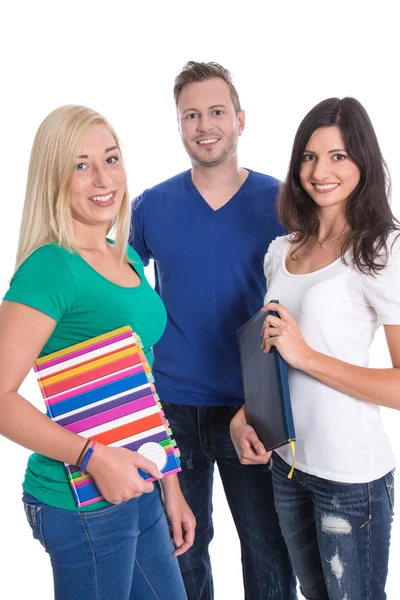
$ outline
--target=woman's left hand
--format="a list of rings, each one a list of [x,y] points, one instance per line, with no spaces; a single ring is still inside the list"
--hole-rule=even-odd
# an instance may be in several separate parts
[[[176,493],[164,495],[163,500],[165,511],[171,524],[170,531],[171,539],[176,548],[174,552],[174,556],[178,556],[184,553],[193,545],[195,536],[196,520],[183,495],[180,489]]]
[[[271,346],[275,346],[284,360],[291,366],[296,369],[305,370],[305,366],[313,351],[305,341],[300,331],[296,321],[283,305],[270,302],[262,310],[263,312],[274,311],[280,315],[280,318],[272,315],[268,315],[265,320],[262,329],[262,336],[263,338],[262,347],[267,354],[270,350]]]

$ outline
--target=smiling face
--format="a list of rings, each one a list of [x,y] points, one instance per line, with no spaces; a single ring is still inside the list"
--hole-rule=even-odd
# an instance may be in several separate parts
[[[309,139],[303,154],[303,160],[300,171],[300,177],[301,185],[318,206],[322,207],[345,204],[350,195],[358,185],[360,178],[360,171],[358,165],[348,156],[339,126],[335,126],[317,128]]]
[[[204,167],[214,167],[227,161],[236,153],[238,139],[244,128],[245,119],[243,110],[236,114],[233,105],[228,84],[220,78],[213,78],[208,80],[185,85],[180,93],[177,104],[179,128],[183,143],[192,163]]]
[[[110,224],[118,214],[126,188],[126,176],[120,153],[115,139],[107,127],[103,124],[97,124],[89,127],[84,136],[72,177],[69,195],[69,200],[73,219],[83,224],[90,225]]]

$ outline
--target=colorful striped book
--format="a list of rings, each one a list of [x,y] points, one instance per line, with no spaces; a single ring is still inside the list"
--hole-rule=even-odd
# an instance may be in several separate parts
[[[179,452],[164,414],[155,389],[149,364],[144,354],[139,336],[128,326],[120,328],[37,359],[33,366],[50,418],[58,424],[79,435],[113,447],[123,447],[140,453],[155,462],[164,475],[180,472]],[[65,464],[77,506],[81,507],[103,499],[92,477],[88,474],[83,474],[77,466]],[[141,476],[150,481],[155,479],[140,470]]]

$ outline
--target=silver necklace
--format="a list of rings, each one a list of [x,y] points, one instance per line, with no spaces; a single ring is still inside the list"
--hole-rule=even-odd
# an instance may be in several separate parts
[[[330,239],[326,241],[321,242],[318,237],[317,234],[314,234],[317,241],[320,244],[321,248],[325,248],[328,244],[336,239],[340,236],[348,229],[348,228],[346,223],[342,231]]]

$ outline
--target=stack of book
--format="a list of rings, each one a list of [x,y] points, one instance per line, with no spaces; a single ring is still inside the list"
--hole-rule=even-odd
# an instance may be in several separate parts
[[[140,339],[128,325],[37,359],[34,368],[49,416],[56,423],[77,434],[105,445],[137,451],[155,462],[164,475],[180,471],[179,452],[164,414],[155,389],[150,367],[143,351]],[[98,501],[103,498],[92,477],[87,473],[83,474],[77,466],[66,464],[66,470],[78,508]],[[147,473],[140,472],[145,479],[153,480]]]

